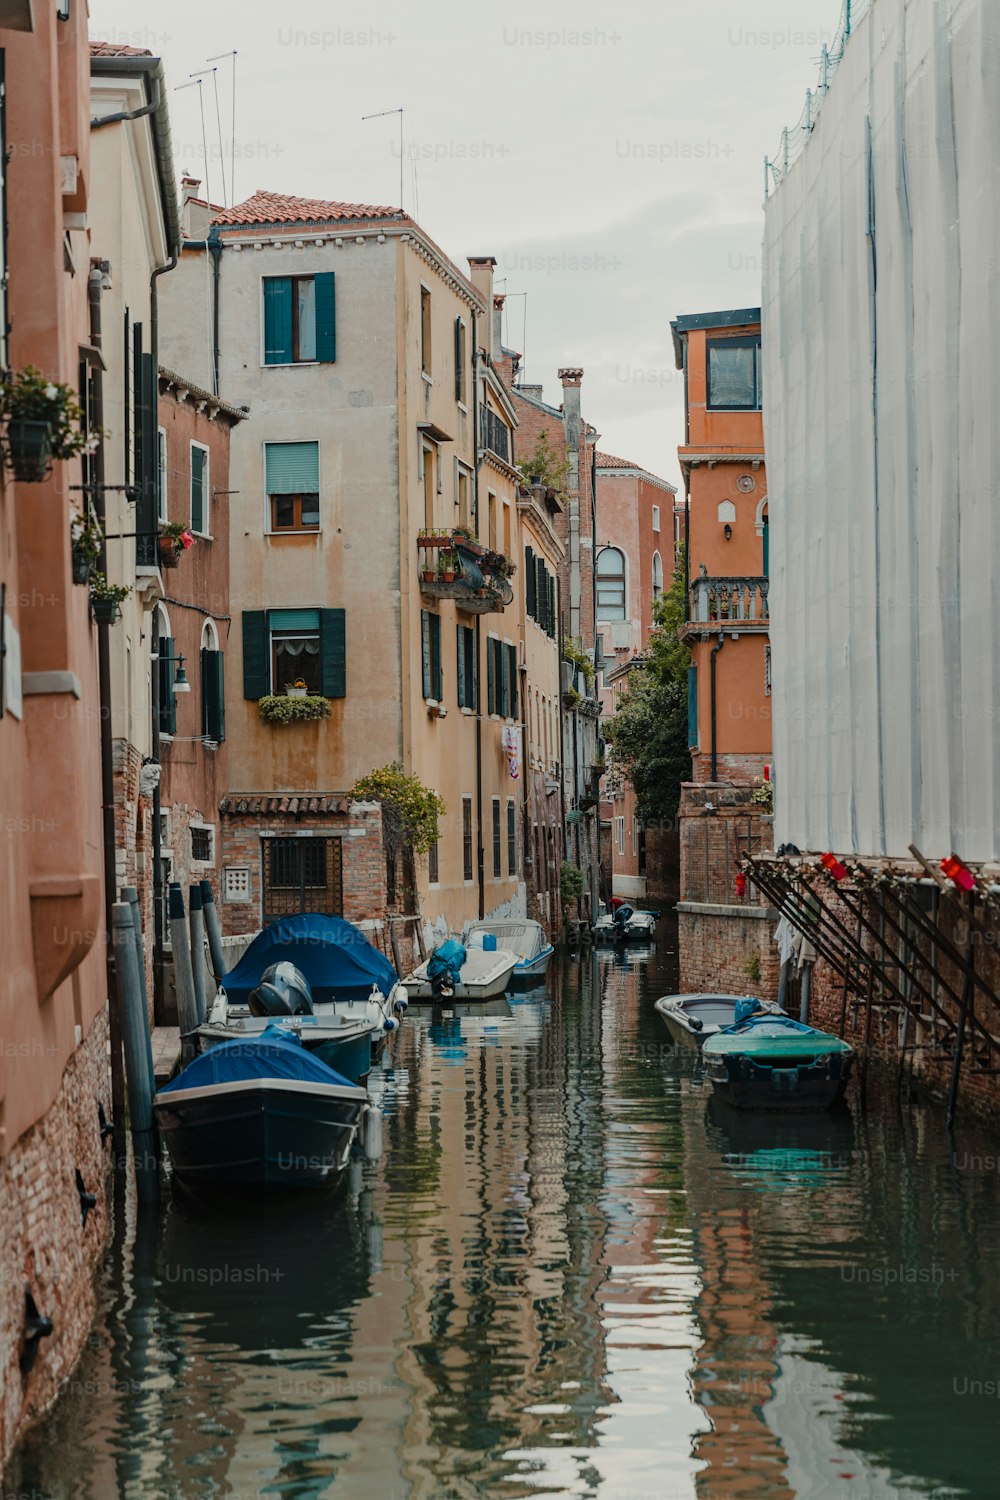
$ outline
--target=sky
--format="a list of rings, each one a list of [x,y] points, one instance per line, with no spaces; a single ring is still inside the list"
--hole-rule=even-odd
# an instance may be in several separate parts
[[[178,1],[155,7],[146,0],[91,0],[91,37],[150,49],[165,60],[178,168],[207,179],[214,200],[240,201],[258,189],[372,204],[403,205],[459,267],[472,255],[496,256],[496,289],[509,295],[503,343],[525,354],[525,379],[544,385],[544,399],[560,404],[559,367],[583,366],[583,413],[601,432],[600,446],[678,484],[676,448],[683,438],[683,384],[674,363],[669,324],[676,315],[759,305],[765,156],[778,156],[782,127],[794,124],[838,23],[839,0],[618,0],[615,5],[533,3],[524,0],[487,8],[451,0],[381,0],[378,6],[311,0]],[[397,114],[364,121],[363,116],[403,107],[403,153]],[[232,60],[236,49],[235,131],[232,124]],[[212,66],[200,88],[189,75]]]

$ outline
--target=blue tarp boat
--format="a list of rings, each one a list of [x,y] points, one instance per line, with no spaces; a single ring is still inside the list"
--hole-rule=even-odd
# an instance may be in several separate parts
[[[267,1022],[251,1012],[250,998],[267,970],[284,962],[292,963],[306,980],[312,997],[308,1014],[269,1018],[289,1032],[298,1035],[310,1051],[355,1082],[365,1078],[406,1006],[406,994],[390,962],[355,925],[342,919],[318,914],[305,914],[278,919],[255,938],[237,965],[225,977],[204,1024],[197,1031],[198,1046],[203,1050],[229,1039],[261,1034]]]
[[[369,1108],[368,1092],[334,1071],[278,1026],[268,1025],[260,1036],[221,1043],[198,1056],[154,1097],[154,1110],[168,1147],[175,1175],[187,1185],[237,1189],[274,1189],[322,1185],[336,1180],[346,1167],[350,1150]]]
[[[849,1044],[834,1035],[812,1027],[784,1015],[755,1014],[709,1037],[702,1049],[706,1073],[720,1099],[741,1109],[786,1110],[822,1110],[832,1108],[843,1096],[855,1053]]]
[[[468,950],[484,949],[489,938],[495,939],[495,948],[517,954],[517,962],[509,982],[512,987],[525,988],[542,983],[555,949],[547,940],[544,929],[538,922],[527,918],[513,918],[474,922],[469,929],[465,941]]]

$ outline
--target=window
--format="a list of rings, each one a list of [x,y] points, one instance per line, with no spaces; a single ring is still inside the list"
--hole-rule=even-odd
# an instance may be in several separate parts
[[[166,522],[168,518],[167,465],[167,435],[165,429],[160,427],[157,432],[157,515],[160,522]]]
[[[424,374],[430,376],[432,372],[432,361],[431,294],[428,288],[421,286],[421,367]]]
[[[460,625],[457,628],[457,669],[458,707],[473,710],[477,708],[478,691],[475,632],[473,628]]]
[[[525,590],[527,615],[538,623],[550,637],[555,637],[557,630],[556,584],[554,575],[550,574],[542,558],[536,555],[530,547],[525,547]]]
[[[508,875],[514,877],[517,872],[517,851],[515,802],[512,798],[507,800],[507,853]]]
[[[283,442],[265,444],[265,487],[268,498],[270,531],[307,531],[319,529],[319,442]]]
[[[637,856],[639,848],[639,827],[637,818],[633,816],[632,821],[632,850],[633,856]]]
[[[437,840],[428,849],[428,880],[431,885],[437,885],[439,882],[439,844]]]
[[[217,744],[225,741],[225,693],[223,653],[219,650],[218,633],[213,622],[207,621],[203,629],[200,655],[201,675],[202,737]]]
[[[343,909],[341,840],[337,838],[287,837],[262,839],[263,919],[265,925],[283,916],[307,913],[341,916]]]
[[[624,555],[618,548],[606,547],[599,552],[596,564],[597,586],[597,619],[605,621],[624,621],[626,617],[626,584]]]
[[[473,878],[473,845],[472,822],[472,797],[463,795],[462,805],[463,874],[464,881],[471,882]]]
[[[491,550],[496,551],[498,546],[497,533],[497,502],[495,493],[488,492],[488,545]]]
[[[465,404],[467,389],[467,359],[466,326],[462,318],[456,318],[455,325],[455,398],[457,402]]]
[[[424,505],[424,526],[430,530],[434,529],[435,519],[435,498],[437,491],[435,479],[435,450],[431,445],[422,444],[421,462],[423,481]]]
[[[625,820],[624,816],[618,816],[614,818],[615,828],[615,837],[617,850],[620,856],[624,856],[625,850]]]
[[[652,529],[654,533],[659,533],[661,528],[660,517],[660,505],[652,505]]]
[[[346,697],[346,615],[344,609],[274,609],[263,611],[244,611],[242,619],[244,698],[255,700],[272,693],[281,694],[301,680],[308,691],[329,698]]]
[[[263,352],[265,365],[281,365],[305,362],[335,362],[335,278],[332,272],[312,276],[263,278],[264,326]]]
[[[473,513],[471,478],[470,472],[459,464],[456,464],[456,501],[460,526],[476,531],[477,523]]]
[[[426,611],[421,611],[422,659],[422,685],[424,699],[440,703],[443,698],[443,672],[441,654],[441,621],[439,615]]]
[[[654,601],[663,593],[663,569],[662,560],[659,552],[655,552],[653,556],[652,565],[652,589]]]
[[[191,481],[190,510],[190,524],[193,532],[204,535],[209,535],[209,450],[201,444],[192,442],[190,457]]]
[[[757,410],[761,408],[762,384],[761,345],[759,335],[728,339],[711,339],[707,341],[708,381],[707,405],[710,410]]]
[[[518,710],[518,664],[517,647],[501,641],[493,636],[487,640],[487,663],[488,673],[487,696],[487,713],[503,717],[516,718]]]
[[[764,695],[769,697],[772,693],[772,669],[771,646],[767,643],[764,648]]]
[[[205,864],[214,864],[215,826],[202,824],[190,824],[191,858],[193,862]]]
[[[499,798],[495,797],[492,800],[492,836],[493,858],[493,875],[495,879],[501,878],[502,870],[501,805]]]
[[[176,733],[176,698],[173,691],[177,668],[175,643],[170,633],[170,623],[165,608],[160,603],[156,610],[156,619],[154,639],[154,649],[157,655],[158,704],[159,730],[162,735],[172,735]]]

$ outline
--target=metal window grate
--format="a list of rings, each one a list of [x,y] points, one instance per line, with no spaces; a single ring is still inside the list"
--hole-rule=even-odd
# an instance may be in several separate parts
[[[214,855],[213,846],[214,842],[213,835],[214,830],[210,827],[192,826],[190,830],[191,840],[191,860],[206,863],[212,862]]]
[[[307,912],[338,916],[343,915],[342,850],[340,838],[305,838],[293,837],[264,839],[262,853],[263,885],[263,919],[266,923],[287,915],[295,915]]]

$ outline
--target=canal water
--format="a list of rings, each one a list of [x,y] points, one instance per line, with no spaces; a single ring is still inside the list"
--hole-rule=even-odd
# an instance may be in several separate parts
[[[385,1153],[340,1201],[238,1210],[166,1200],[159,1213],[127,1224],[106,1258],[101,1316],[84,1361],[55,1411],[18,1453],[2,1493],[37,1500],[180,1500],[348,1497],[394,1500],[583,1496],[603,1500],[775,1499],[873,1500],[1000,1496],[1000,1144],[967,1125],[949,1142],[940,1110],[897,1097],[894,1080],[873,1078],[837,1118],[768,1120],[714,1110],[694,1054],[671,1047],[652,1002],[675,985],[670,929],[655,950],[566,961],[545,989],[451,1016],[410,1010],[386,1068],[373,1078],[386,1114]]]

